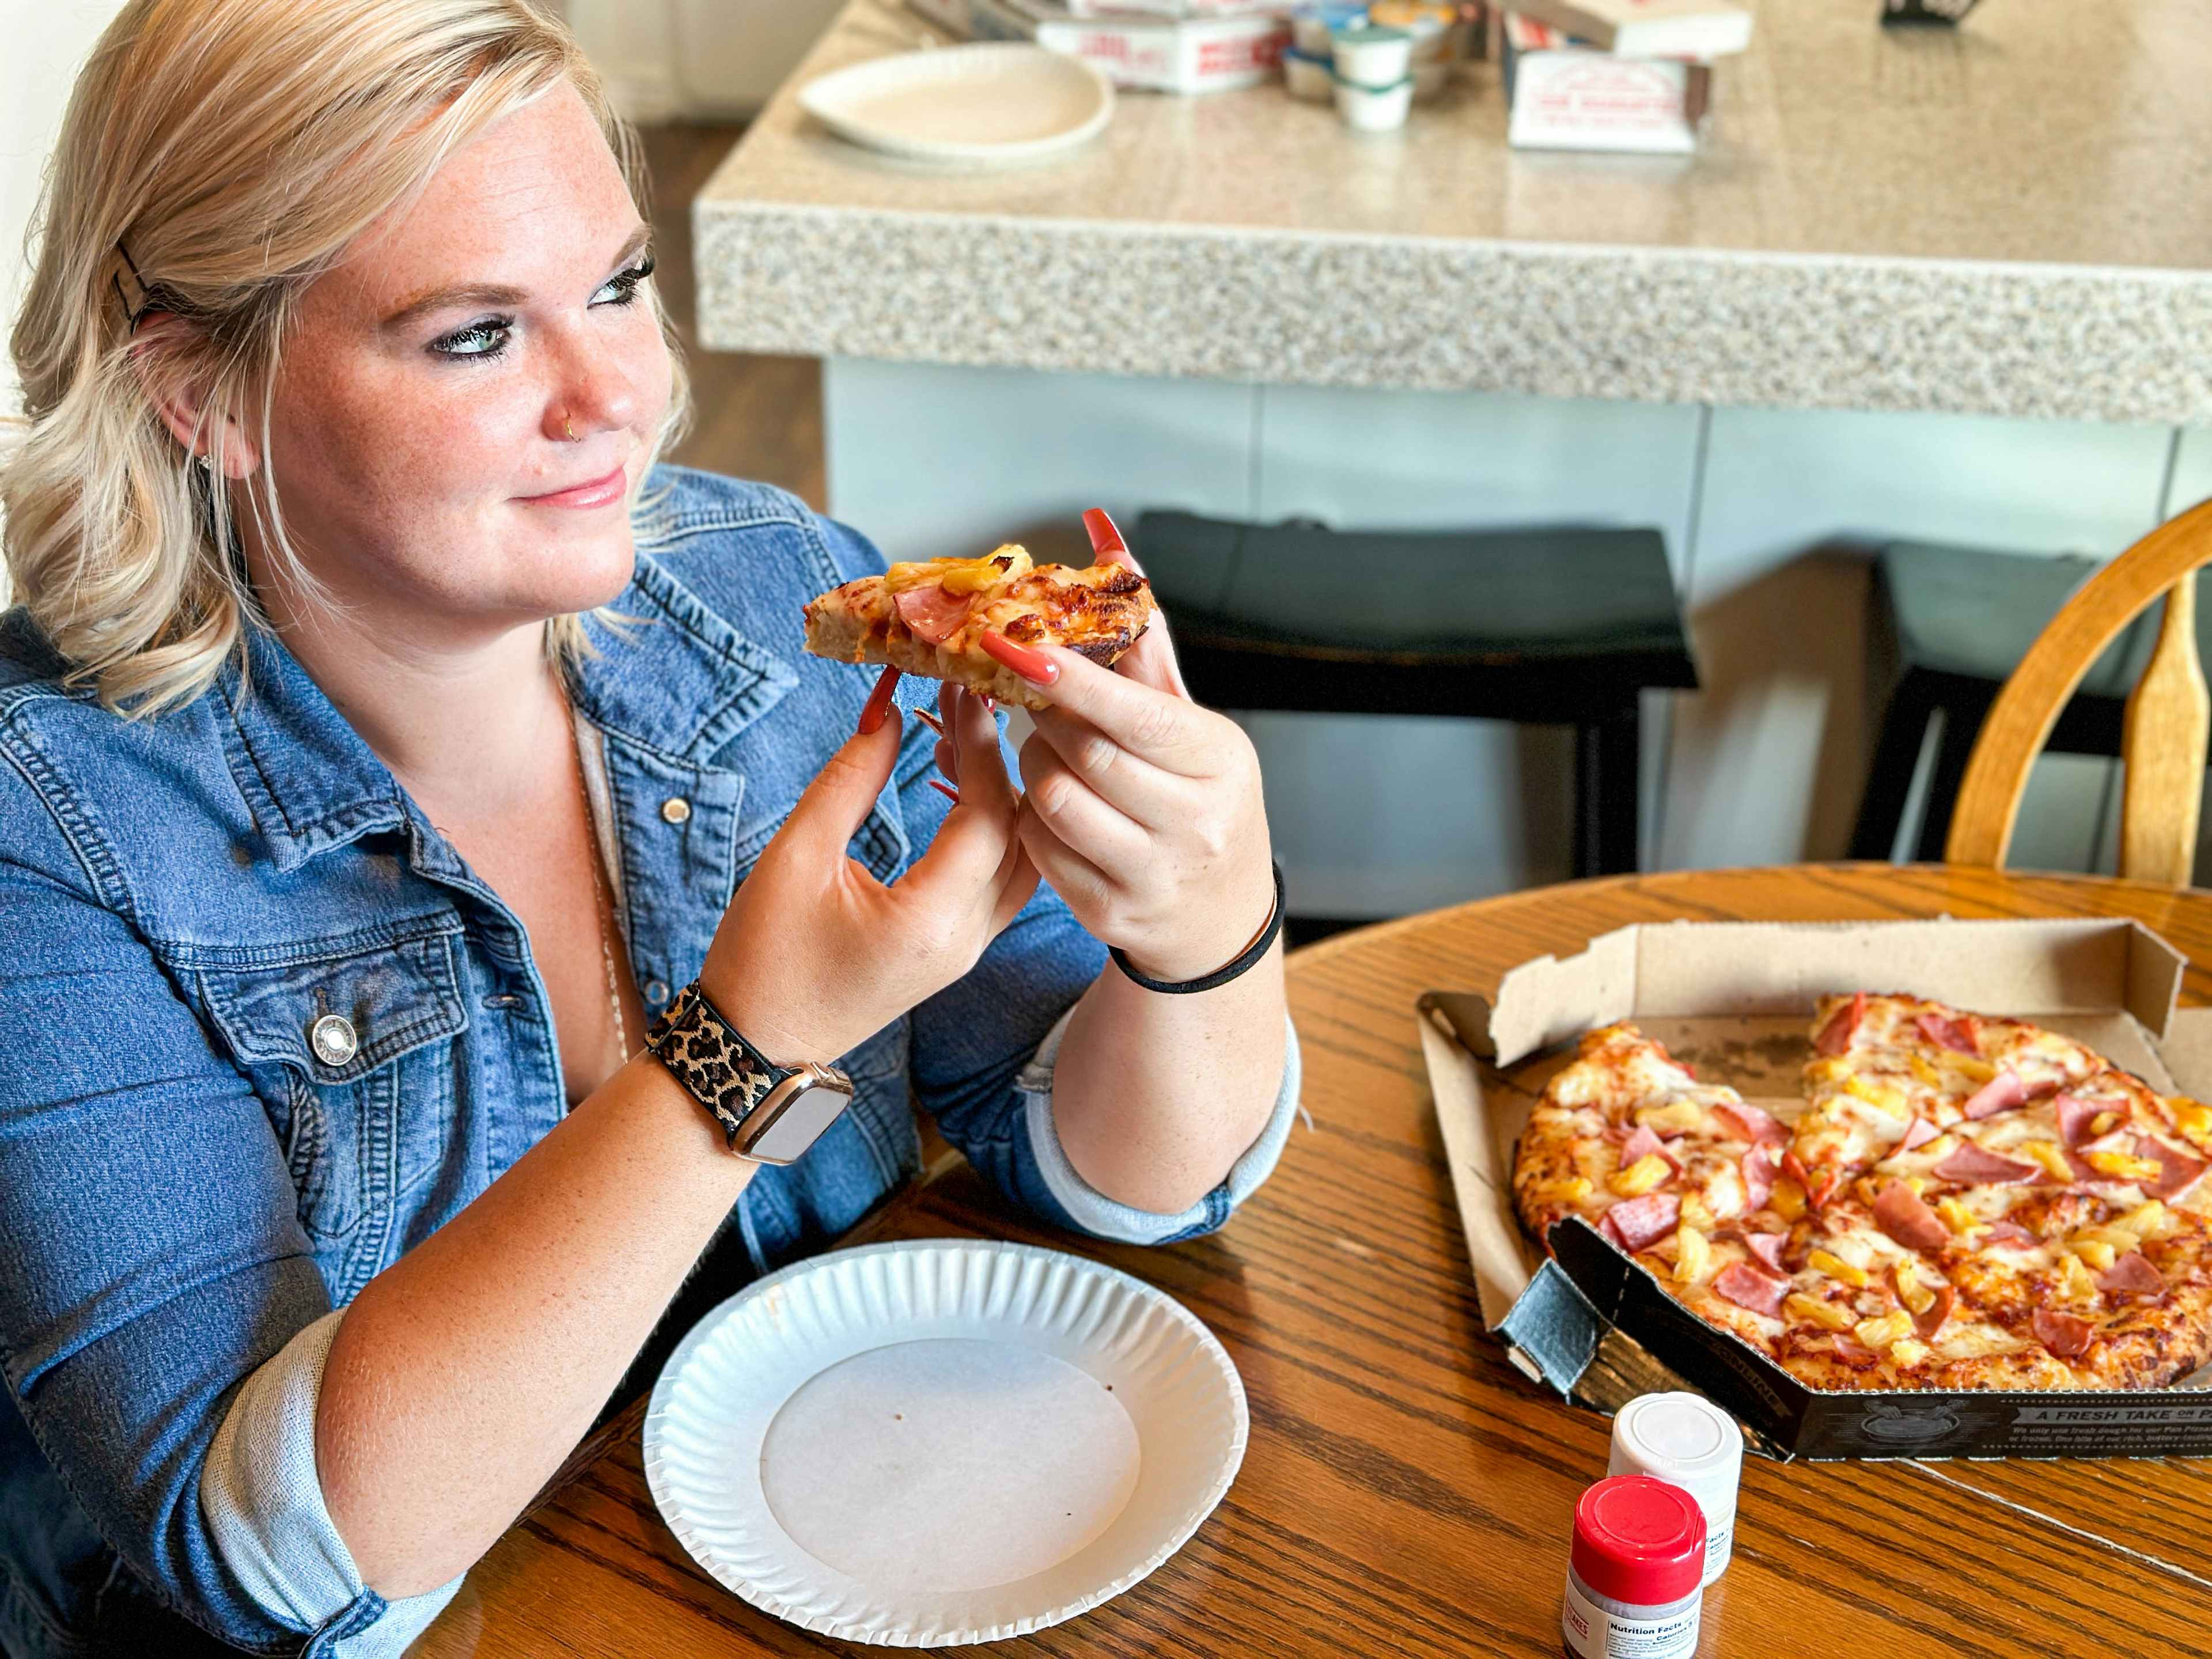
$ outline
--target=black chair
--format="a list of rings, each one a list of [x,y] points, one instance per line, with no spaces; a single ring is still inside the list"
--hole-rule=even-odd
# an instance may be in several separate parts
[[[1960,786],[1983,720],[2007,678],[2069,596],[2102,562],[2082,556],[2044,557],[1930,544],[1900,544],[1884,548],[1876,562],[1875,596],[1893,635],[1899,672],[1885,714],[1850,850],[1852,858],[1887,860],[1892,856],[1930,720],[1942,719],[1915,856],[1923,861],[1941,860]],[[2125,701],[2154,647],[2161,610],[2154,607],[2137,617],[2095,663],[2057,722],[2046,749],[2061,752],[2118,757]],[[2198,607],[2199,653],[2212,652],[2212,619]]]
[[[1577,875],[1632,872],[1638,867],[1639,692],[1647,688],[1694,689],[1698,682],[1660,533],[1650,529],[1571,528],[1423,533],[1337,532],[1306,520],[1262,526],[1158,510],[1143,514],[1134,544],[1174,624],[1179,656],[1194,695],[1208,704],[1243,711],[1441,715],[1574,726],[1577,735]]]

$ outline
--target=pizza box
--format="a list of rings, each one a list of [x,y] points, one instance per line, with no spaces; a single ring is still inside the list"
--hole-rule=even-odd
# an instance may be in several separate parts
[[[1549,1259],[1522,1232],[1510,1200],[1512,1150],[1535,1100],[1587,1029],[1629,1018],[1705,1076],[1790,1115],[1817,996],[1860,989],[1913,993],[1974,1011],[2028,1018],[2087,1042],[2162,1091],[2212,1098],[2212,1010],[2177,1008],[2185,958],[2150,930],[2129,921],[2087,919],[1767,924],[1680,922],[1628,927],[1595,939],[1577,956],[1538,957],[1508,972],[1492,1000],[1462,991],[1430,991],[1419,1000],[1419,1028],[1485,1322],[1519,1370],[1577,1403],[1609,1413],[1643,1392],[1693,1387],[1738,1418],[1755,1449],[1781,1459],[2212,1455],[2212,1367],[2167,1389],[2142,1391],[1823,1391],[1807,1386],[1740,1338],[1705,1323],[1578,1218],[1553,1228]]]

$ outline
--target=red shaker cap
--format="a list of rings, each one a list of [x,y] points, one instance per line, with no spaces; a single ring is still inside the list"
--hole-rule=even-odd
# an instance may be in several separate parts
[[[1706,1525],[1698,1503],[1684,1490],[1646,1475],[1622,1475],[1601,1480],[1584,1492],[1576,1506],[1571,1559],[1576,1573],[1590,1590],[1619,1601],[1644,1606],[1671,1605],[1694,1593],[1700,1585],[1705,1558]]]

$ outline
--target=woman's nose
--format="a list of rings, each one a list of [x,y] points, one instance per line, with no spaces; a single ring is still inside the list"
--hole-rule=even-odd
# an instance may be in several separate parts
[[[595,433],[635,426],[641,404],[635,378],[617,352],[605,346],[580,345],[550,391],[545,433],[554,441],[577,441]]]

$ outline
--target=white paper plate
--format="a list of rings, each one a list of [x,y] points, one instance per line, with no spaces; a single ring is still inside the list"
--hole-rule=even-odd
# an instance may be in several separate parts
[[[1114,112],[1114,89],[1103,75],[1087,64],[1024,43],[985,43],[939,48],[878,58],[817,78],[798,94],[800,106],[837,134],[858,144],[912,161],[970,167],[1012,167],[1048,160],[1086,141],[1105,126]]]
[[[1003,1243],[961,1239],[890,1243],[801,1261],[760,1280],[706,1316],[674,1352],[655,1385],[643,1430],[643,1458],[650,1490],[672,1530],[709,1574],[756,1607],[805,1628],[846,1639],[889,1645],[933,1646],[1012,1638],[1073,1617],[1139,1582],[1185,1542],[1228,1491],[1247,1443],[1248,1415],[1242,1381],[1220,1344],[1194,1316],[1163,1293],[1127,1274],[1066,1254]]]

